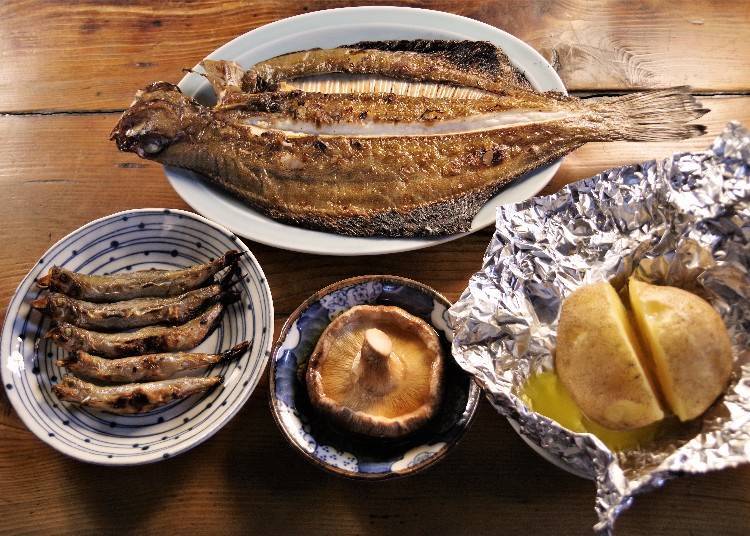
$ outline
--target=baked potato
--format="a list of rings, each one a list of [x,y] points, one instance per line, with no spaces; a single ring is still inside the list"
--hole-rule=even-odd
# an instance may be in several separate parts
[[[653,361],[654,371],[664,398],[674,414],[682,421],[691,420],[704,413],[725,389],[730,377],[732,366],[731,342],[721,317],[709,303],[693,293],[674,287],[654,285],[632,279],[629,283],[629,299],[639,331]]]
[[[590,419],[601,425],[614,430],[623,430],[639,428],[663,419],[664,415],[647,370],[644,369],[644,352],[623,304],[614,288],[607,281],[582,287],[573,292],[563,303],[558,326],[555,368],[562,382],[584,414]]]

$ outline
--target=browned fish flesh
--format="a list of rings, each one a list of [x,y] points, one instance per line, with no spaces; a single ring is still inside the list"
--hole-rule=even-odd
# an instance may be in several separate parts
[[[491,91],[500,91],[511,88],[532,88],[522,72],[512,64],[503,51],[491,43],[483,41],[418,40],[366,41],[330,49],[315,49],[284,54],[254,65],[242,75],[241,86],[243,91],[251,93],[278,90],[281,82],[317,75],[336,73],[378,75],[399,79],[442,83]],[[208,62],[207,71],[213,70]]]
[[[222,363],[227,363],[243,355],[249,349],[250,341],[245,341],[219,354],[193,353],[183,352],[154,354],[114,359],[106,359],[80,351],[72,353],[63,359],[57,361],[57,365],[65,368],[78,376],[82,376],[104,382],[125,383],[151,381],[168,379],[181,372],[198,369]]]
[[[65,375],[59,383],[52,386],[53,392],[60,400],[116,414],[135,414],[148,412],[174,401],[186,398],[192,395],[205,392],[218,386],[222,381],[222,377],[218,376],[200,377],[186,377],[146,383],[138,383],[113,386],[99,386],[82,380],[71,375]]]
[[[172,297],[164,298],[144,298],[108,303],[96,303],[76,299],[60,293],[51,293],[33,301],[31,305],[58,322],[66,322],[88,330],[123,330],[157,324],[182,324],[194,317],[208,306],[221,301],[225,303],[236,301],[238,296],[234,291],[225,289],[220,284],[213,284]]]
[[[526,173],[558,159],[589,141],[682,139],[704,133],[704,127],[686,123],[706,113],[684,87],[611,97],[584,99],[514,89],[476,99],[438,99],[403,95],[323,94],[288,92],[251,95],[233,93],[212,109],[182,94],[176,86],[160,81],[140,93],[111,133],[119,148],[162,163],[193,170],[269,217],[288,223],[347,235],[404,237],[448,235],[468,230],[477,211],[504,186]]]
[[[189,350],[199,345],[219,323],[225,305],[218,303],[212,306],[199,316],[182,325],[165,327],[161,326],[146,327],[132,332],[114,333],[105,333],[88,330],[63,322],[48,331],[45,337],[52,340],[63,349],[70,351],[83,351],[105,357],[114,358],[160,352],[171,352]]]
[[[46,275],[37,280],[37,285],[77,299],[99,303],[150,297],[162,297],[176,296],[199,287],[208,281],[217,273],[227,267],[234,266],[242,254],[232,249],[219,258],[207,263],[176,270],[145,270],[122,274],[104,275],[91,275],[73,272],[54,265]]]

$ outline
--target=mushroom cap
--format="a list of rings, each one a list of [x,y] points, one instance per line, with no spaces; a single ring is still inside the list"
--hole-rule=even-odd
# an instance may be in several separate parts
[[[398,307],[361,305],[350,309],[335,319],[323,332],[309,360],[306,375],[307,387],[311,402],[318,410],[340,426],[350,431],[371,436],[390,438],[401,437],[414,431],[434,416],[438,409],[442,394],[444,355],[439,336],[429,324]]]

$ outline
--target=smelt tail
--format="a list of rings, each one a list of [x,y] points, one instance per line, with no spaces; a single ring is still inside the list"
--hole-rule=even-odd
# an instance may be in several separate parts
[[[222,353],[220,362],[225,363],[235,359],[241,356],[248,350],[250,345],[250,341],[244,341],[227,350]]]
[[[687,86],[672,88],[635,93],[619,97],[608,97],[591,100],[592,110],[597,113],[597,121],[601,121],[606,133],[606,140],[651,141],[691,138],[705,134],[706,126],[687,123],[702,116],[710,110],[705,108],[690,94]]]
[[[234,290],[228,289],[222,291],[219,296],[219,302],[226,306],[236,302],[240,300],[241,296],[241,292],[239,292]]]

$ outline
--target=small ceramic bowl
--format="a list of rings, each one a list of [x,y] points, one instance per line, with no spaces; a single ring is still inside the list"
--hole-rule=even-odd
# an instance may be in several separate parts
[[[446,312],[451,304],[447,299],[432,289],[415,281],[395,276],[371,275],[344,280],[320,290],[303,303],[287,320],[273,349],[270,371],[270,404],[276,423],[289,442],[310,461],[321,468],[346,477],[364,479],[384,479],[411,475],[434,464],[445,456],[458,443],[473,419],[481,393],[479,386],[456,365],[452,358],[446,361],[444,397],[439,412],[433,420],[414,434],[399,440],[384,440],[361,437],[337,430],[317,414],[309,401],[304,376],[308,360],[322,332],[335,317],[353,306],[365,304],[398,306],[430,323],[439,335],[449,357],[452,334],[446,322]]]
[[[8,307],[0,343],[0,368],[6,395],[24,424],[43,441],[66,455],[87,462],[106,465],[136,465],[164,460],[186,451],[211,437],[237,413],[248,399],[261,378],[267,362],[273,336],[273,309],[270,291],[261,267],[243,242],[232,233],[198,215],[180,209],[132,209],[98,219],[72,232],[47,250],[20,284]],[[117,415],[60,402],[50,389],[66,372],[55,364],[66,353],[43,336],[51,325],[51,320],[30,307],[30,303],[43,293],[34,282],[54,265],[89,274],[113,274],[148,269],[173,269],[206,262],[230,249],[245,252],[238,263],[245,277],[233,286],[241,292],[241,300],[227,307],[219,325],[194,351],[217,353],[245,340],[252,340],[249,352],[231,363],[217,364],[209,370],[192,371],[191,375],[219,374],[225,378],[222,386],[212,391],[187,398],[143,414]]]

